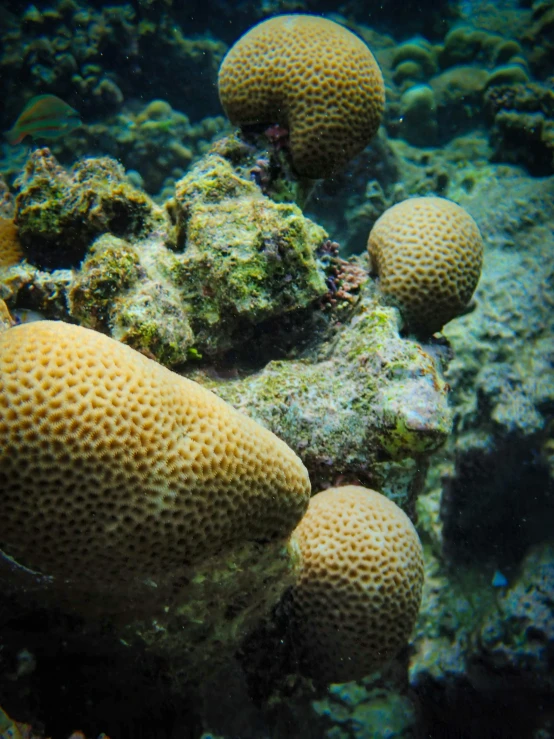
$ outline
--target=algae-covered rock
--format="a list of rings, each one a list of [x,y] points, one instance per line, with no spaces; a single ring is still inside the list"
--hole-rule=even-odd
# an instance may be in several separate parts
[[[69,173],[59,165],[47,149],[38,149],[30,155],[25,170],[17,182],[18,190],[15,218],[19,237],[26,258],[34,265],[47,269],[78,267],[94,238],[103,233],[110,233],[123,238],[137,238],[150,232],[163,221],[162,213],[143,192],[135,188],[129,183],[121,166],[111,159],[86,159],[78,162]]]
[[[486,678],[492,688],[509,677],[513,683],[538,694],[551,694],[554,689],[554,676],[552,672],[549,656],[554,648],[554,545],[547,543],[535,547],[527,554],[513,583],[503,594],[484,620],[479,631],[477,652],[471,669],[480,672],[482,681]]]
[[[490,139],[493,149],[492,160],[524,165],[533,176],[545,176],[554,173],[554,92],[551,85],[527,82],[521,79],[502,81],[498,84],[490,86],[485,96],[485,101],[491,124]]]
[[[177,186],[175,200],[170,209],[175,226],[176,256],[167,260],[166,269],[171,279],[191,307],[191,322],[198,346],[210,354],[230,347],[233,338],[253,325],[276,315],[306,307],[328,292],[324,271],[316,262],[316,251],[327,239],[327,233],[305,217],[295,204],[276,203],[263,195],[255,183],[244,178],[222,157],[211,155],[198,164]]]
[[[197,369],[193,376],[233,405],[268,427],[295,450],[309,470],[313,488],[324,487],[334,482],[363,481],[376,487],[406,510],[411,511],[415,497],[422,484],[422,475],[428,455],[442,445],[450,430],[451,419],[447,401],[447,387],[441,377],[440,360],[417,343],[399,338],[398,315],[394,309],[381,307],[367,293],[357,307],[353,317],[339,331],[332,343],[317,349],[314,357],[299,361],[283,360],[270,362],[258,374],[229,382]]]
[[[157,239],[144,240],[137,246],[111,235],[104,235],[93,244],[79,271],[74,273],[72,284],[68,292],[68,304],[70,316],[84,326],[104,332],[168,366],[186,362],[195,339],[188,321],[186,308],[179,294],[170,283],[159,275],[155,261],[162,247]]]
[[[245,343],[257,326],[272,318],[310,308],[320,313],[318,301],[330,292],[327,280],[333,269],[320,251],[328,240],[324,230],[306,218],[294,204],[276,203],[264,195],[259,187],[217,154],[207,156],[177,185],[175,197],[164,211],[128,182],[121,167],[109,158],[83,160],[67,173],[45,149],[33,153],[19,184],[16,218],[20,237],[28,263],[8,269],[0,281],[0,294],[13,305],[43,311],[46,317],[63,317],[109,334],[169,366],[185,363],[189,358],[220,353]],[[74,266],[68,283],[63,267]],[[55,315],[48,310],[55,295],[57,299]]]
[[[554,241],[551,227],[554,178],[543,178],[538,186],[517,171],[505,167],[496,169],[496,182],[482,182],[460,202],[477,221],[488,249],[485,255],[483,273],[475,295],[476,309],[444,329],[455,353],[446,376],[453,389],[451,398],[459,430],[451,448],[453,470],[443,481],[442,513],[444,545],[448,556],[456,560],[482,561],[492,557],[500,563],[517,561],[531,542],[538,541],[551,530],[553,519],[550,502],[554,483],[547,463],[539,451],[550,435],[554,397],[554,376],[552,369],[554,338],[554,319],[551,300],[554,277]]]

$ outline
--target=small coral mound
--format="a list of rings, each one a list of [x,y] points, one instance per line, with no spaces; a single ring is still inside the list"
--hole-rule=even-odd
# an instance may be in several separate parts
[[[18,263],[23,259],[23,253],[19,241],[17,227],[11,218],[0,218],[0,267],[8,267]]]
[[[0,538],[0,552],[19,565],[61,582],[65,591],[115,595],[153,593],[158,599],[169,592],[186,565],[193,565],[238,544],[286,539],[309,503],[310,485],[305,467],[284,442],[194,382],[178,376],[130,348],[92,330],[60,322],[42,321],[16,326],[0,334],[0,517],[3,523]]]
[[[406,326],[415,333],[429,335],[439,330],[449,321],[464,311],[478,283],[483,259],[483,242],[475,221],[463,208],[448,200],[437,197],[419,197],[406,200],[390,208],[377,220],[369,236],[368,245],[372,271],[379,277],[379,284],[382,295],[400,309]]]
[[[359,486],[347,486],[327,490],[313,497],[306,513],[294,535],[300,546],[302,562],[301,574],[293,592],[294,621],[305,658],[306,673],[329,682],[344,682],[360,679],[392,657],[408,639],[419,610],[423,581],[423,561],[422,548],[416,530],[407,516],[395,503],[379,493]]]
[[[298,174],[311,178],[327,177],[341,168],[367,145],[378,129],[383,111],[385,98],[383,78],[374,57],[363,41],[343,27],[327,19],[306,15],[283,15],[264,21],[245,34],[230,50],[223,61],[219,73],[219,92],[222,105],[231,122],[241,126],[278,123],[289,130],[292,161]]]

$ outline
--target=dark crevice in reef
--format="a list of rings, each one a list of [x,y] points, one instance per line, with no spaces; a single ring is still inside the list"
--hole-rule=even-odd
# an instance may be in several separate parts
[[[445,553],[451,561],[468,563],[488,561],[508,565],[518,562],[530,545],[545,539],[554,528],[554,502],[552,486],[547,469],[536,452],[540,445],[536,437],[523,443],[520,438],[507,437],[492,450],[472,450],[466,453],[462,452],[457,455],[455,476],[445,482],[441,504],[441,516],[443,520],[443,537]]]

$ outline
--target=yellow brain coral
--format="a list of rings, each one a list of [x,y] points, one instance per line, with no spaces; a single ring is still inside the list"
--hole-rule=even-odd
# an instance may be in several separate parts
[[[359,679],[391,658],[408,639],[419,609],[423,582],[423,562],[422,549],[416,530],[407,516],[396,504],[375,491],[357,486],[346,486],[324,491],[311,499],[307,512],[293,534],[300,546],[302,565],[300,577],[293,591],[294,624],[305,656],[305,671],[328,682],[344,682]]]
[[[399,308],[408,327],[418,333],[431,334],[439,330],[449,321],[464,311],[478,283],[483,260],[483,242],[475,221],[464,209],[447,199],[436,197],[419,197],[406,200],[390,208],[376,221],[369,235],[368,246],[372,270],[379,278],[381,293]]]
[[[197,563],[237,542],[266,541],[288,536],[307,507],[311,486],[302,462],[283,441],[200,386],[175,374],[128,347],[92,330],[60,322],[42,321],[17,326],[0,333],[0,550],[19,564],[95,593],[110,589],[131,589],[136,582],[158,585],[185,565]]]
[[[23,252],[18,237],[17,227],[12,219],[4,218],[0,218],[0,267],[8,267],[18,263],[23,259]]]
[[[298,173],[309,178],[321,178],[333,174],[365,147],[377,131],[384,108],[385,97],[383,79],[375,58],[362,40],[340,25],[324,18],[306,15],[283,15],[264,21],[245,34],[230,50],[222,62],[218,79],[220,100],[231,122],[241,126],[256,124],[280,124],[289,130],[292,161]]]

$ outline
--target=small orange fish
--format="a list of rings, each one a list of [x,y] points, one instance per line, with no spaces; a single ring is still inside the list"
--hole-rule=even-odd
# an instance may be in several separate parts
[[[11,130],[6,133],[6,137],[9,143],[13,145],[20,143],[28,135],[34,138],[56,138],[68,133],[82,124],[77,111],[55,95],[46,94],[33,97],[24,108]]]

